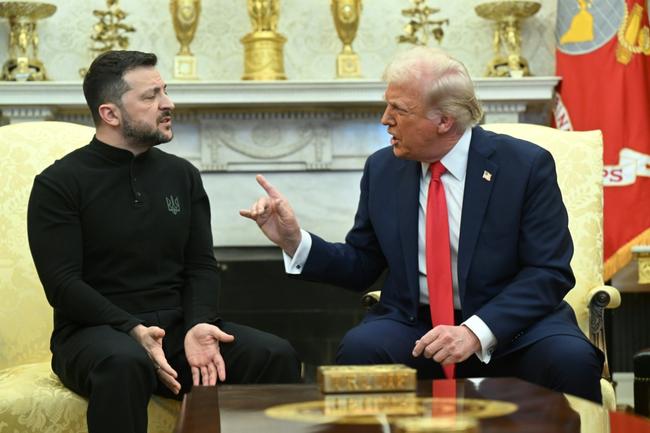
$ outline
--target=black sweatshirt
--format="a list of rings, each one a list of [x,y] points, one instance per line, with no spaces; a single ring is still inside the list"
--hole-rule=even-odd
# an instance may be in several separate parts
[[[36,176],[28,206],[28,232],[31,252],[48,300],[54,309],[53,343],[59,334],[63,337],[78,327],[108,325],[125,332],[143,321],[135,317],[140,313],[172,309],[183,309],[186,330],[198,323],[216,321],[219,279],[216,261],[213,255],[209,203],[198,170],[187,161],[154,148],[135,157],[131,152],[108,145],[94,138],[91,143],[65,156]]]

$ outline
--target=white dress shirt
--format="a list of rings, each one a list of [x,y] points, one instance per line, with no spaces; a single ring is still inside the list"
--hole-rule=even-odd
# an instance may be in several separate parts
[[[469,148],[471,137],[471,128],[468,128],[457,143],[441,160],[447,171],[440,177],[444,187],[447,205],[450,237],[453,295],[454,309],[460,309],[461,305],[458,283],[458,253],[462,207]],[[428,191],[431,175],[429,171],[429,163],[421,163],[422,172],[419,189],[418,228],[418,262],[420,297],[420,304],[429,304],[428,287],[426,273],[425,235],[426,229],[426,214]],[[474,314],[461,324],[468,327],[477,337],[481,344],[481,350],[475,354],[484,364],[489,362],[493,349],[496,344],[496,338],[484,321]],[[300,274],[311,248],[312,240],[308,232],[301,230],[302,237],[301,242],[293,257],[283,253],[286,272],[290,274]]]

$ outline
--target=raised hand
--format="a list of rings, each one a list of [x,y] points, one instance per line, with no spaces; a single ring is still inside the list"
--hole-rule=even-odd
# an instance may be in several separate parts
[[[262,187],[266,191],[267,195],[259,198],[248,210],[243,209],[239,211],[240,215],[255,221],[265,235],[273,242],[289,255],[293,256],[300,243],[301,239],[300,227],[293,210],[284,196],[261,175],[257,175],[256,180]]]
[[[226,370],[225,363],[221,355],[219,345],[220,342],[232,342],[235,337],[222,331],[217,327],[213,325],[205,323],[194,325],[187,333],[184,340],[184,346],[186,357],[191,368],[193,380],[193,385],[215,385],[218,379],[222,381],[226,380]]]
[[[180,383],[176,379],[178,375],[176,371],[171,367],[166,359],[162,346],[162,341],[165,335],[165,331],[161,328],[154,326],[147,327],[140,324],[130,330],[128,334],[144,347],[156,370],[158,376],[165,386],[171,390],[175,394],[179,394],[181,387]]]

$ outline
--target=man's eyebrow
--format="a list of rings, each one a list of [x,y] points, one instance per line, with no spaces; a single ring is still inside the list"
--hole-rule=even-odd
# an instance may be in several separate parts
[[[147,89],[145,93],[153,92],[155,94],[162,92],[160,91],[165,91],[167,90],[167,86],[166,84],[162,86],[159,86],[157,85],[148,89]]]

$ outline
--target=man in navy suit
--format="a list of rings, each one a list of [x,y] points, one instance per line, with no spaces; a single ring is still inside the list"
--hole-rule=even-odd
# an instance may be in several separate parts
[[[385,70],[387,106],[381,120],[391,136],[391,145],[368,157],[360,186],[360,198],[354,224],[343,243],[330,243],[301,229],[287,200],[260,175],[256,178],[268,194],[240,214],[256,221],[266,236],[284,250],[287,273],[363,291],[386,270],[380,302],[369,311],[363,321],[345,335],[337,354],[338,364],[404,363],[417,369],[420,377],[444,377],[441,365],[456,364],[456,377],[514,376],[557,390],[601,402],[600,382],[603,357],[578,328],[572,308],[562,299],[575,283],[570,265],[573,249],[566,211],[556,179],[554,160],[549,152],[529,142],[485,131],[476,125],[483,115],[466,67],[442,51],[420,47],[399,55]],[[440,161],[446,169],[440,178],[446,198],[454,314],[453,323],[432,323],[429,307],[425,233],[430,166]]]

